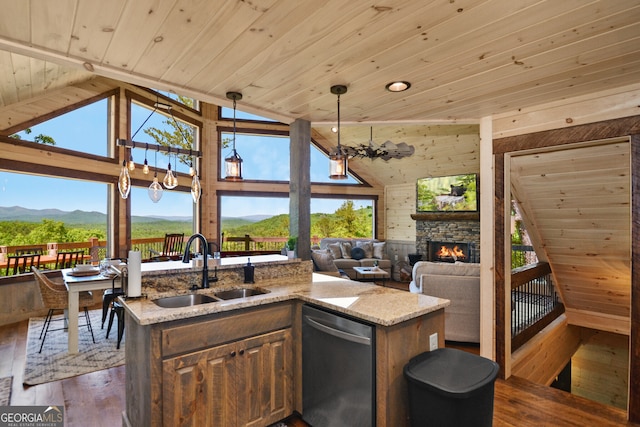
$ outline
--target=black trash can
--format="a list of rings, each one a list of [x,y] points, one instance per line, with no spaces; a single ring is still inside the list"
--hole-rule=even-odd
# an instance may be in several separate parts
[[[404,368],[404,375],[409,385],[409,403],[411,427],[436,426],[492,426],[494,394],[494,383],[499,370],[499,365],[491,360],[460,350],[448,348],[441,348],[430,352],[426,352],[412,358]]]

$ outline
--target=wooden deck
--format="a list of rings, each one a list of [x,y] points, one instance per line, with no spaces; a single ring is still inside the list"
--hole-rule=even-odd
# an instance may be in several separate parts
[[[77,426],[110,427],[121,424],[121,414],[125,406],[125,366],[118,367],[55,382],[29,387],[23,387],[22,380],[24,367],[28,321],[0,327],[0,377],[14,376],[11,400],[11,406],[26,405],[64,405],[66,426],[71,427]],[[640,427],[640,425],[627,422],[625,411],[590,401],[552,388],[534,384],[518,378],[511,378],[505,381],[499,380],[495,383],[494,426],[538,427],[543,426],[633,426]],[[289,427],[306,425],[298,420],[293,419],[288,422]]]

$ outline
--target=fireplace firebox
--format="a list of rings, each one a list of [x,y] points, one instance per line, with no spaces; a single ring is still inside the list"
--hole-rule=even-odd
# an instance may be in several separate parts
[[[477,262],[476,257],[475,245],[471,242],[454,242],[430,241],[428,247],[429,251],[428,256],[428,261],[443,262],[466,262]]]

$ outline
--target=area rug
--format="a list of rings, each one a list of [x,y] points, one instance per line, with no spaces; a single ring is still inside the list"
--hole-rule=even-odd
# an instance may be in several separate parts
[[[0,379],[0,406],[8,406],[10,403],[10,398],[11,394],[12,384],[13,377],[6,377]]]
[[[41,342],[39,336],[45,317],[30,318],[27,343],[27,353],[23,383],[27,385],[34,385],[59,380],[113,367],[123,365],[125,361],[124,342],[127,336],[123,337],[120,349],[116,349],[117,341],[117,320],[115,319],[108,339],[105,338],[106,329],[100,329],[102,313],[101,309],[90,311],[91,323],[93,327],[96,343],[92,341],[88,328],[81,326],[79,329],[79,352],[75,354],[68,354],[68,335],[66,330],[49,331],[42,352],[38,353]],[[62,327],[63,321],[54,321],[50,328],[55,329]],[[84,324],[84,317],[80,316],[79,321],[80,325]]]

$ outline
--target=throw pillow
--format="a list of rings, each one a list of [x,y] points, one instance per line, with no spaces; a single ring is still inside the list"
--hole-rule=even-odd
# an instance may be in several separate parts
[[[379,259],[385,259],[386,251],[386,242],[374,242],[373,245],[373,257]]]
[[[314,250],[311,254],[312,259],[314,264],[317,268],[317,271],[337,272],[338,270],[334,263],[334,259],[330,251],[326,250]]]
[[[351,251],[351,258],[355,260],[360,260],[364,258],[365,258],[365,251],[360,247],[353,247]]]
[[[334,259],[338,259],[342,258],[342,254],[341,250],[340,243],[332,243],[334,244],[329,244],[327,247],[328,249],[331,253]]]
[[[352,246],[350,242],[340,242],[340,246],[342,255],[342,258],[349,259],[351,258],[351,252]]]
[[[372,258],[373,256],[373,242],[371,241],[357,241],[355,246],[362,248],[364,252],[364,258]]]

